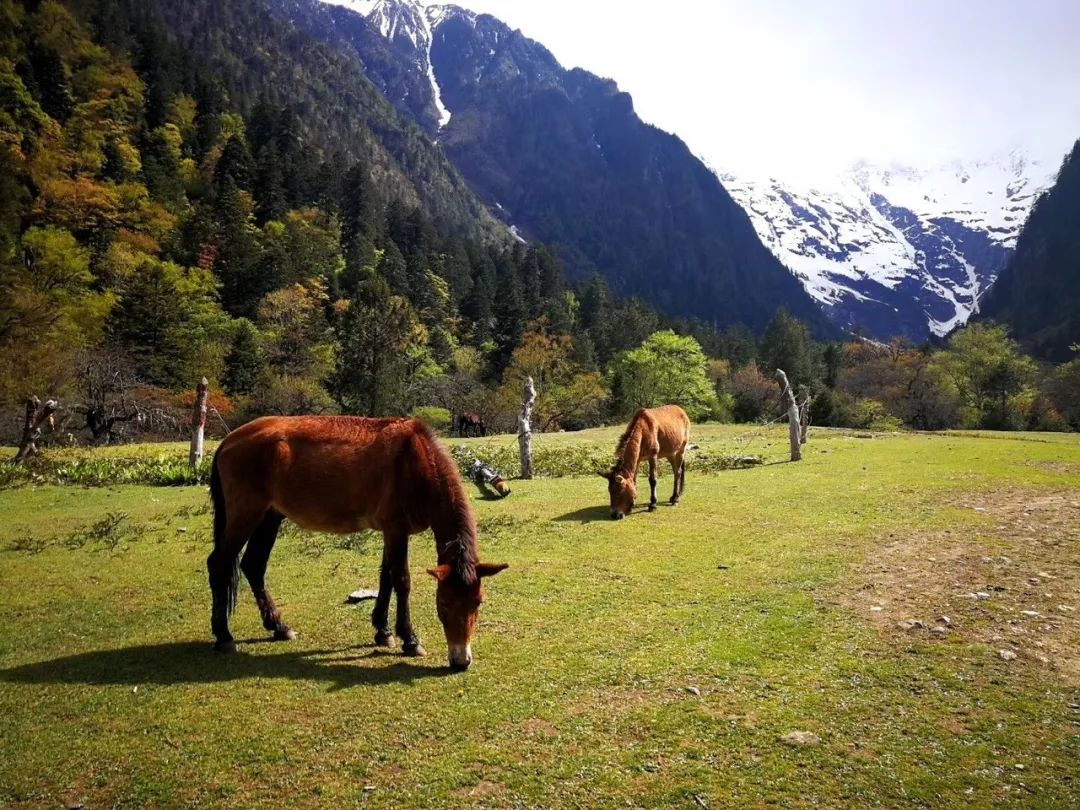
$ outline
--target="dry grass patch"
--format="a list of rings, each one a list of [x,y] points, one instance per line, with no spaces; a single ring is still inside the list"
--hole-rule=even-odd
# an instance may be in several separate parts
[[[992,493],[968,496],[954,505],[984,517],[975,524],[961,524],[952,529],[889,539],[868,557],[856,576],[861,587],[843,601],[899,642],[917,639],[985,644],[1003,661],[1043,667],[1056,673],[1070,685],[1080,685],[1080,495],[1077,491],[1035,492],[1022,489],[1005,489]]]

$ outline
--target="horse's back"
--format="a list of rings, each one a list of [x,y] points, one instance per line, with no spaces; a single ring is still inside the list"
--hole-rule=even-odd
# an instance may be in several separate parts
[[[645,412],[655,428],[661,456],[666,457],[684,452],[689,441],[690,429],[690,420],[684,409],[677,405],[668,405],[650,409]]]
[[[413,472],[414,465],[400,463],[403,453],[415,452],[414,442],[425,440],[427,432],[417,420],[300,416],[296,417],[263,417],[234,430],[220,445],[215,460],[226,493],[274,509],[303,527],[333,532],[352,532],[364,528],[379,528],[392,517],[393,506],[410,493],[402,492],[404,475]]]

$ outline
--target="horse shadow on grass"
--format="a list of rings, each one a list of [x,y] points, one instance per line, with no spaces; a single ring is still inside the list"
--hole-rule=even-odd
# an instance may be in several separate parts
[[[226,655],[215,653],[208,642],[183,641],[87,652],[0,670],[0,682],[13,683],[105,685],[166,685],[219,683],[255,678],[322,681],[331,684],[331,691],[362,685],[374,686],[391,683],[408,683],[427,678],[444,677],[452,674],[449,668],[399,660],[385,665],[363,666],[358,662],[379,659],[391,659],[391,655],[367,646],[356,646],[327,650],[304,650],[288,649],[268,654],[248,654],[243,651],[243,643],[237,653]]]

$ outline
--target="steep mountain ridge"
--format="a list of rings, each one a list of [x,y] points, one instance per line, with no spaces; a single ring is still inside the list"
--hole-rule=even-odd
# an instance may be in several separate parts
[[[1064,361],[1072,356],[1072,346],[1080,343],[1080,140],[1062,165],[1053,185],[1035,204],[1017,240],[1015,253],[986,298],[981,315],[1008,324],[1014,334],[1037,356],[1053,361]]]
[[[947,334],[979,311],[979,301],[1005,266],[1032,204],[1051,181],[1049,167],[1015,152],[966,164],[955,162],[928,171],[899,166],[883,167],[860,163],[827,187],[798,186],[773,179],[755,180],[724,174],[725,185],[749,213],[759,235],[774,254],[796,274],[837,325],[884,339],[898,334],[917,340]]]
[[[648,299],[672,315],[694,316],[713,323],[743,323],[760,332],[780,305],[812,323],[819,333],[832,333],[832,328],[798,282],[762,244],[745,212],[734,202],[717,179],[677,137],[644,123],[634,112],[632,99],[614,83],[580,69],[565,70],[545,47],[488,15],[477,15],[454,6],[422,6],[414,0],[335,0],[339,13],[363,14],[368,25],[388,39],[416,76],[428,75],[431,97],[439,97],[451,116],[437,132],[438,143],[483,202],[524,238],[555,245],[572,275],[601,274],[618,291]],[[296,26],[325,40],[327,33],[307,25],[300,15],[292,16]],[[415,106],[406,97],[390,98],[399,109],[415,115]],[[431,132],[431,114],[416,119]]]

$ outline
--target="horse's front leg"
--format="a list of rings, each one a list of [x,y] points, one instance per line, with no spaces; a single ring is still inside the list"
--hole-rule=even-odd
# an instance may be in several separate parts
[[[657,508],[656,487],[657,480],[656,475],[656,459],[651,457],[648,459],[649,469],[650,499],[648,507],[648,511],[652,512]]]
[[[402,642],[403,653],[408,656],[421,657],[426,654],[411,624],[410,605],[411,578],[408,563],[408,536],[406,533],[395,547],[401,549],[395,557],[395,580],[394,587],[396,594],[396,618],[395,631]]]
[[[389,542],[384,537],[384,547],[382,563],[380,569],[379,589],[373,610],[371,620],[375,630],[374,642],[376,646],[387,647],[393,647],[395,643],[394,635],[390,632],[388,616],[390,599],[394,583],[394,574],[389,546]]]

